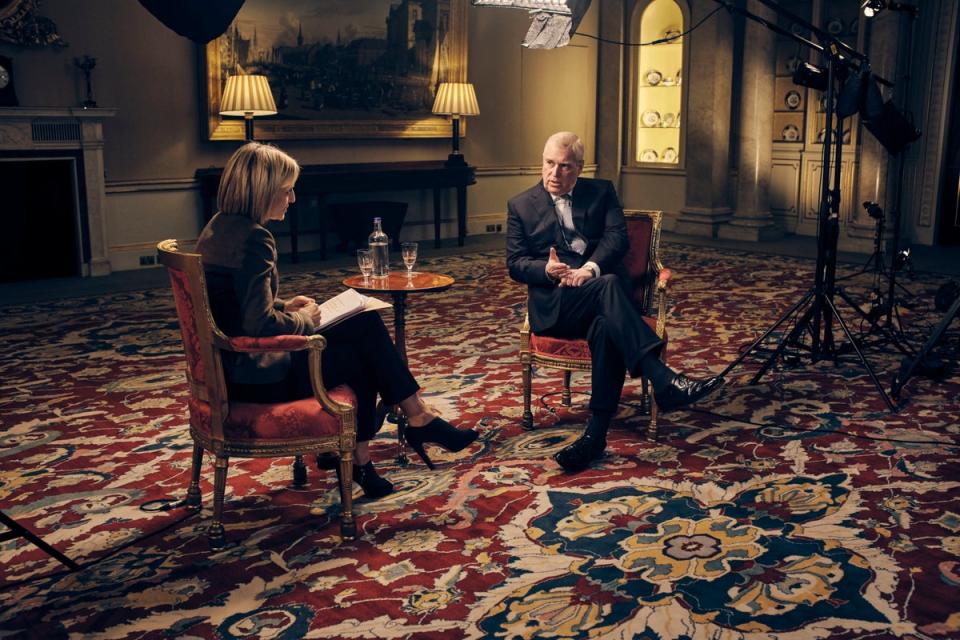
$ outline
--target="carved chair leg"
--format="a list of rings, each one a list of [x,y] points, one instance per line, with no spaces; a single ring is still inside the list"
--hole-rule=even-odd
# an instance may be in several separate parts
[[[563,370],[563,388],[561,401],[563,406],[569,407],[572,405],[571,386],[572,370]]]
[[[208,536],[210,547],[215,550],[221,549],[226,546],[225,531],[222,522],[222,518],[224,502],[224,498],[229,457],[217,455],[215,462],[214,496],[213,520],[208,530]]]
[[[191,480],[189,485],[185,502],[186,506],[192,510],[199,510],[201,507],[202,496],[199,487],[199,481],[203,456],[203,447],[199,444],[194,444],[192,457]]]
[[[650,415],[650,388],[649,381],[644,375],[641,379],[642,390],[640,411],[642,415]]]
[[[349,455],[341,456],[339,471],[339,486],[342,510],[341,517],[341,536],[344,541],[351,541],[355,539],[356,535],[356,525],[353,513],[352,460]]]
[[[655,398],[655,397],[650,400],[650,418],[647,430],[647,436],[650,441],[656,442],[658,437],[658,427],[657,423],[658,415],[658,409]]]
[[[522,365],[523,404],[522,426],[526,429],[533,429],[533,417],[531,409],[531,402],[532,366],[530,362],[524,362]]]
[[[296,455],[293,466],[293,488],[300,488],[306,485],[307,479],[307,468],[303,461],[303,455]]]

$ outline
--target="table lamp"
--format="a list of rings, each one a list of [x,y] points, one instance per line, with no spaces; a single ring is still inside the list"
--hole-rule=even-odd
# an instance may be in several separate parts
[[[262,75],[234,75],[227,78],[222,97],[220,115],[225,116],[242,116],[245,120],[245,137],[247,141],[252,141],[254,137],[253,117],[257,116],[276,115],[277,109],[270,88],[267,77]]]
[[[461,116],[479,115],[479,108],[473,85],[469,83],[440,83],[431,112],[438,115],[450,115],[452,119],[452,152],[448,158],[447,165],[466,165],[465,161],[459,150],[459,120]]]

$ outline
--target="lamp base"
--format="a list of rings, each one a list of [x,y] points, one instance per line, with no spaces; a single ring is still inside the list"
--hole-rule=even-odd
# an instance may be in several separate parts
[[[445,163],[446,166],[465,166],[467,164],[463,155],[457,152],[449,154],[447,161]]]

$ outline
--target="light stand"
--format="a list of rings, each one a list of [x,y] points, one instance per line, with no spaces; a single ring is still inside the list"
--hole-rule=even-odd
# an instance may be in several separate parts
[[[897,173],[895,205],[892,215],[893,225],[893,259],[892,257],[888,284],[886,326],[891,328],[893,315],[897,313],[897,330],[902,333],[902,328],[895,300],[896,286],[897,261],[900,256],[900,243],[902,223],[902,209],[901,211],[905,162],[903,149],[896,154],[897,160]],[[910,14],[910,19],[906,49],[907,54],[906,67],[907,71],[903,84],[902,94],[906,102],[910,87],[912,58],[912,46],[914,27],[918,11],[916,7],[908,7],[899,3],[894,3],[899,6],[893,8]]]
[[[851,69],[869,66],[866,57],[839,40],[784,9],[771,0],[757,0],[763,4],[807,29],[819,39],[820,43],[812,42],[733,4],[728,0],[714,0],[727,8],[759,23],[824,55],[827,60],[825,87],[821,73],[816,79],[816,88],[826,89],[825,136],[823,142],[820,203],[818,216],[817,257],[813,287],[724,370],[720,375],[725,376],[757,348],[786,321],[806,308],[791,331],[780,342],[768,357],[750,383],[756,384],[788,346],[809,350],[812,363],[828,357],[836,359],[839,355],[834,343],[833,322],[837,323],[873,382],[889,410],[895,412],[895,407],[835,306],[837,248],[839,236],[840,175],[842,163],[842,118],[835,108],[836,84],[843,80]],[[804,71],[817,70],[811,65],[800,65]],[[829,184],[833,168],[833,185]],[[810,339],[809,345],[805,340],[808,335]]]
[[[896,282],[896,272],[908,263],[909,251],[901,252],[899,248],[902,223],[901,210],[905,147],[921,135],[910,122],[902,118],[889,103],[880,106],[881,99],[877,90],[873,106],[865,113],[864,126],[873,133],[885,148],[897,157],[897,174],[895,206],[891,216],[893,231],[893,255],[888,272],[883,254],[882,239],[885,220],[882,209],[875,203],[867,202],[863,204],[869,215],[877,220],[876,244],[874,253],[860,272],[846,276],[838,280],[844,280],[866,272],[872,260],[876,259],[873,290],[874,298],[870,311],[865,313],[839,288],[838,292],[870,325],[870,333],[880,331],[889,343],[902,353],[912,357],[913,352],[903,331],[896,299],[896,286],[912,297],[912,293],[901,284]],[[885,0],[863,3],[864,14],[871,18],[884,9],[910,13],[912,19],[916,17],[918,10],[916,6]],[[909,35],[906,43],[907,59],[907,74],[901,87],[902,95],[909,95],[913,21],[911,19]],[[859,90],[864,101],[868,101],[866,96],[872,87],[865,83]],[[886,295],[880,288],[881,276],[888,278]],[[863,77],[864,82],[869,82],[869,78]],[[896,314],[896,325],[892,320]]]

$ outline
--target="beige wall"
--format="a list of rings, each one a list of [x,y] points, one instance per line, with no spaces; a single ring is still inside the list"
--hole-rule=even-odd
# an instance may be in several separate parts
[[[75,56],[90,55],[98,61],[93,73],[94,96],[99,106],[117,108],[117,115],[105,123],[105,160],[107,184],[108,245],[114,269],[136,268],[138,255],[150,253],[151,246],[164,237],[195,238],[202,221],[193,176],[197,167],[222,166],[236,142],[213,143],[202,140],[199,127],[201,106],[197,66],[198,46],[167,28],[133,0],[44,0],[41,10],[55,23],[68,48],[22,48],[0,43],[0,52],[14,60],[17,92],[21,106],[75,106],[85,98],[79,71],[72,65]],[[568,48],[551,51],[529,51],[520,46],[530,20],[525,11],[476,7],[468,6],[468,75],[477,91],[482,115],[468,119],[462,150],[470,163],[478,167],[478,184],[468,190],[471,234],[483,230],[486,223],[505,221],[505,198],[536,181],[543,140],[556,129],[574,129],[583,135],[589,149],[587,161],[592,163],[596,108],[596,43],[579,37]],[[303,163],[371,162],[445,158],[450,149],[448,139],[288,141],[281,145]],[[432,234],[428,193],[385,194],[410,201],[410,232],[427,238]],[[596,10],[592,8],[580,26],[585,33],[597,33]],[[455,237],[455,225],[444,224],[444,237]]]

